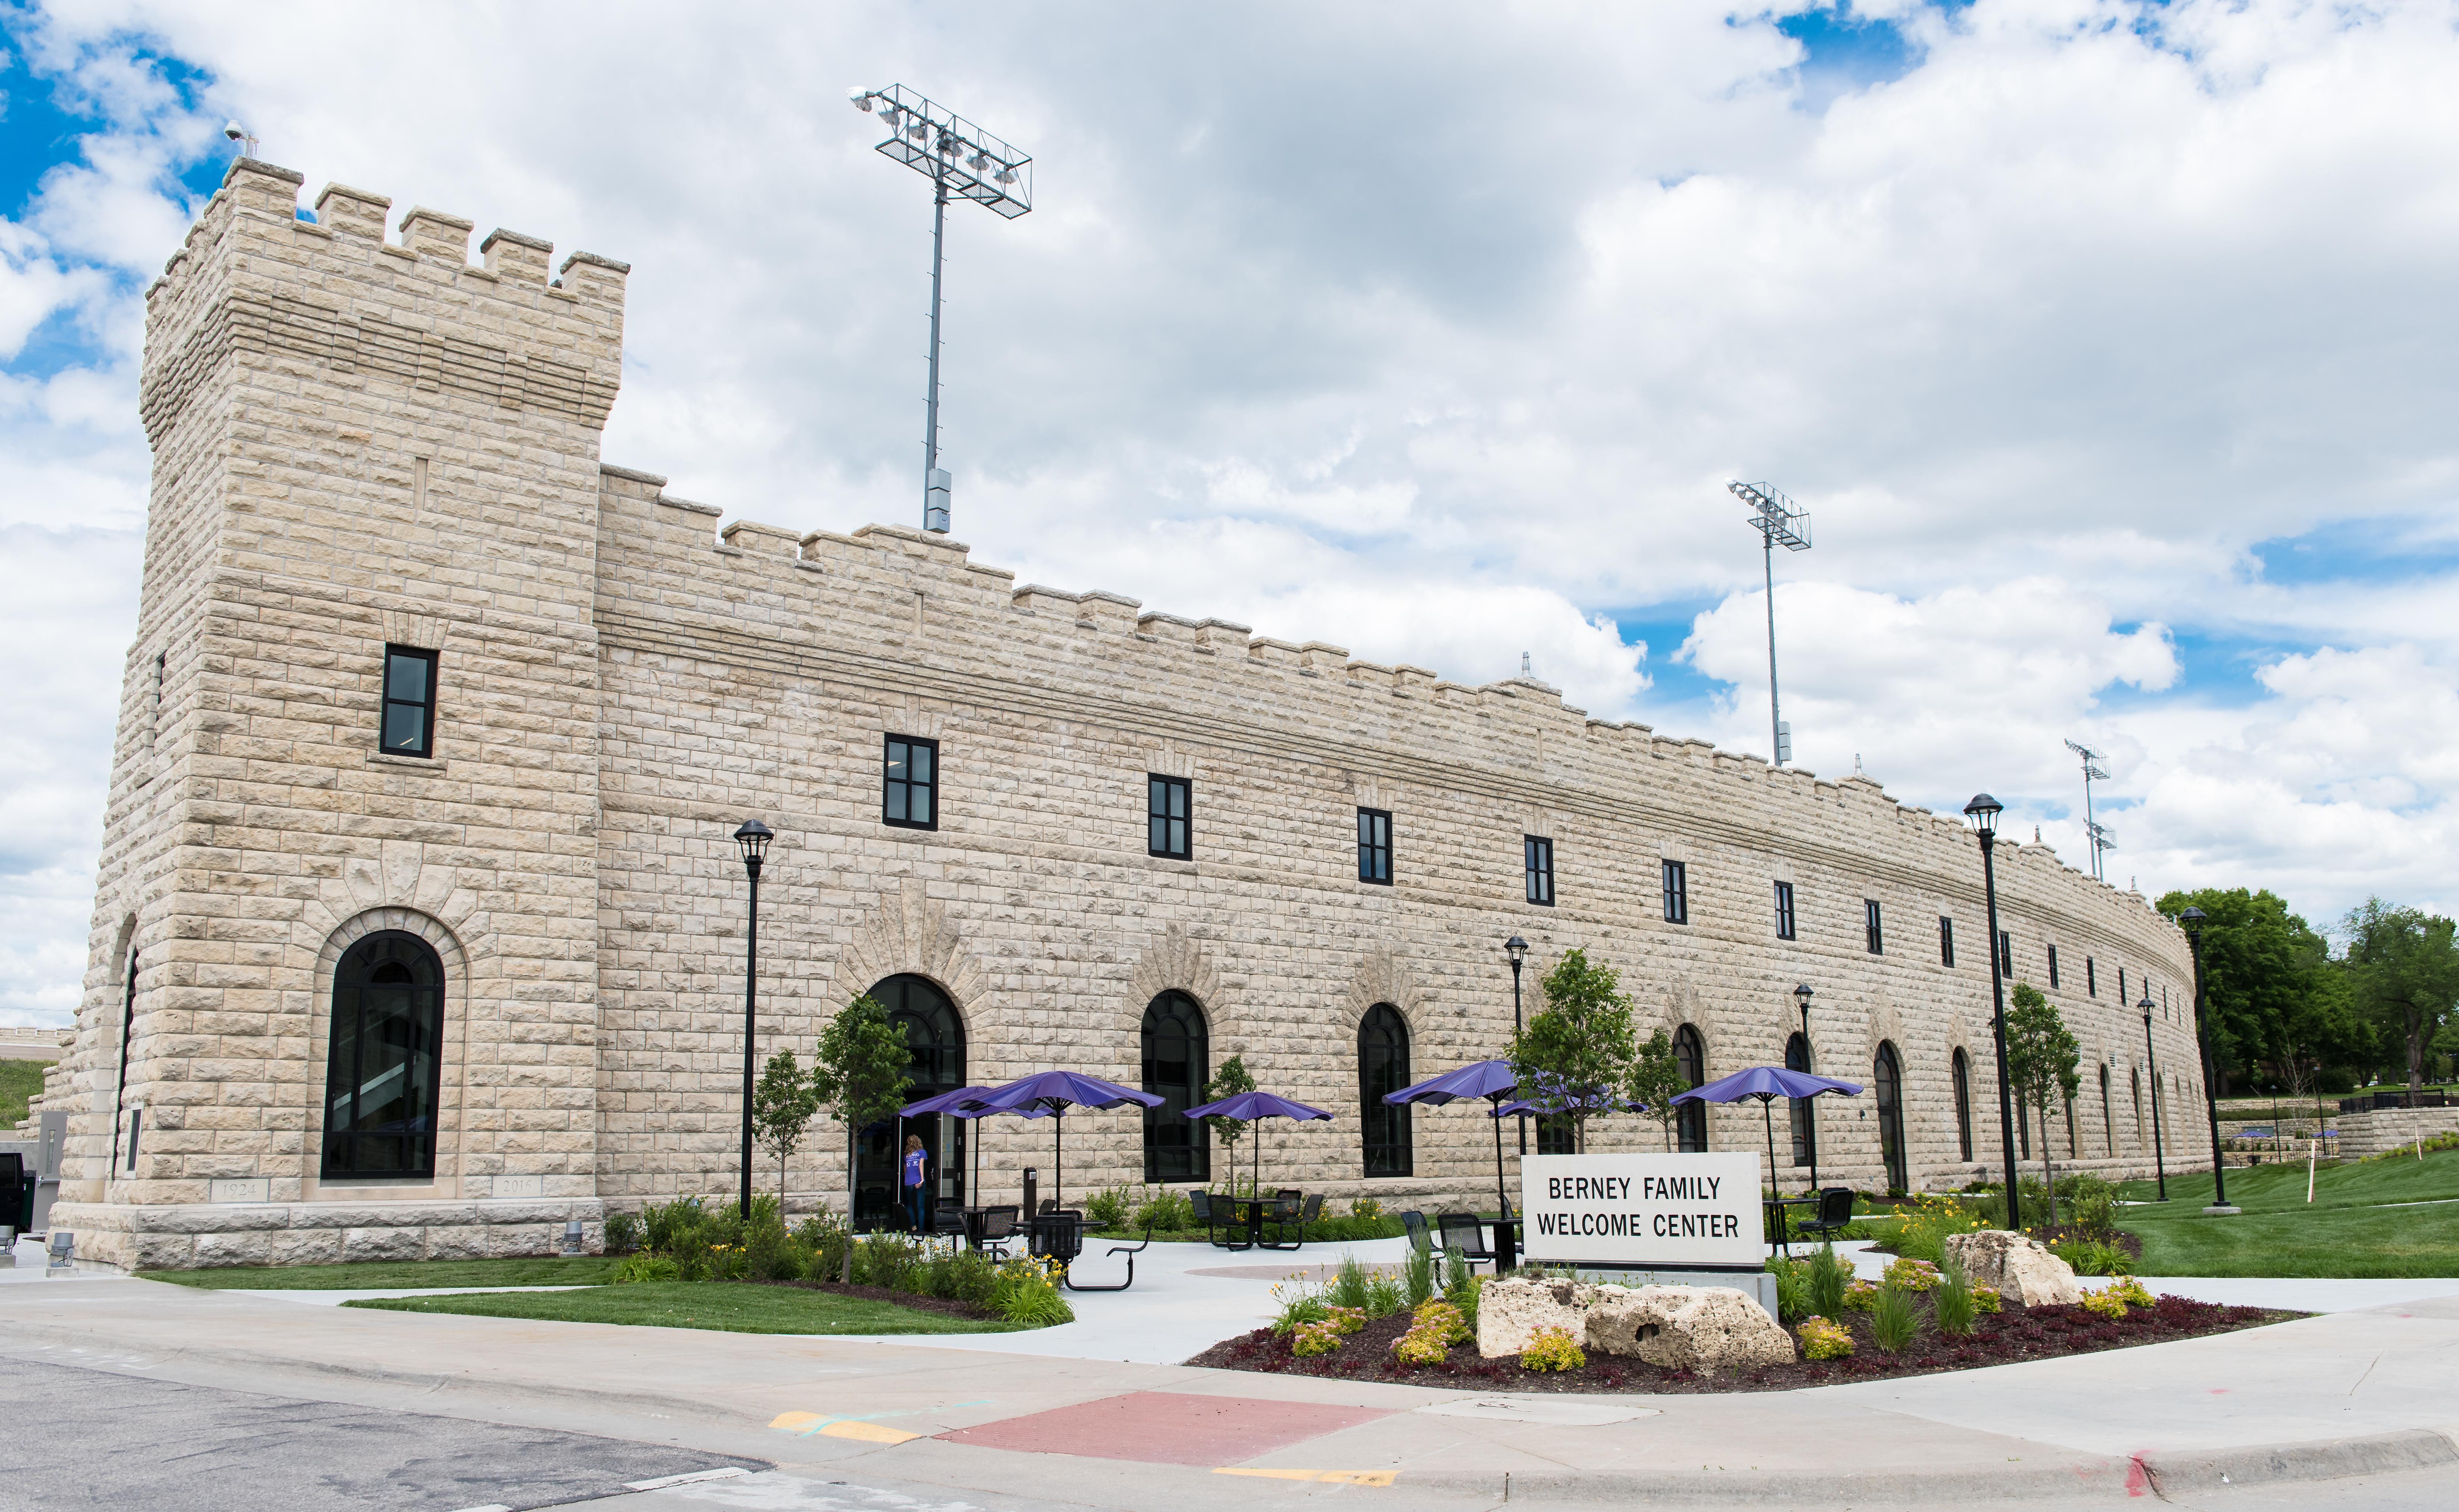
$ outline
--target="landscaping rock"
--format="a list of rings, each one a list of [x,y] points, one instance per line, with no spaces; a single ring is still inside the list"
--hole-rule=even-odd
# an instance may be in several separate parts
[[[1751,1295],[1734,1288],[1648,1286],[1636,1289],[1596,1287],[1586,1314],[1586,1341],[1590,1350],[1634,1357],[1667,1369],[1690,1369],[1703,1375],[1794,1363],[1797,1352],[1792,1338]]]
[[[1506,1278],[1485,1282],[1479,1296],[1477,1341],[1480,1354],[1486,1358],[1516,1356],[1528,1348],[1537,1331],[1547,1328],[1562,1328],[1575,1339],[1585,1336],[1587,1311],[1599,1288],[1576,1281]]]
[[[2050,1304],[2076,1304],[2084,1296],[2071,1268],[2041,1243],[2010,1230],[1982,1230],[1945,1237],[1944,1255],[1960,1261],[1974,1283],[1994,1288],[2004,1297],[2028,1307]]]

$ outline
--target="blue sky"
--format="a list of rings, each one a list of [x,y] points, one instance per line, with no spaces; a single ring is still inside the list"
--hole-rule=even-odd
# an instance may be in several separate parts
[[[912,514],[929,231],[927,193],[879,156],[838,88],[903,81],[951,101],[1037,156],[1033,216],[951,215],[945,432],[960,538],[1027,580],[1113,592],[1478,682],[1534,669],[1590,711],[1757,752],[1767,744],[1760,552],[1724,481],[1769,479],[1813,512],[1818,545],[1777,563],[1781,675],[1799,764],[1830,775],[1862,765],[1904,801],[1948,808],[1986,787],[2080,862],[2071,736],[2110,749],[2120,882],[2268,886],[2321,921],[2374,892],[2448,908],[2459,773],[2459,110],[2449,6],[2042,0],[1803,7],[1372,4],[1137,11],[1061,0],[1028,16],[991,3],[832,10],[713,3],[685,30],[657,10],[615,3],[579,29],[563,12],[437,4],[420,15],[283,2],[212,9],[103,0],[0,9],[0,656],[22,714],[1,732],[0,1021],[62,1016],[78,991],[116,687],[133,625],[149,454],[134,416],[142,294],[226,164],[234,115],[315,192],[334,180],[632,262],[625,380],[604,452],[736,516],[837,531]],[[654,109],[599,82],[656,76]]]

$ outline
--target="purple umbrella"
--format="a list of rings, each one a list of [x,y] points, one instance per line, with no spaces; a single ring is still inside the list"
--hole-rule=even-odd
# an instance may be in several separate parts
[[[1776,1166],[1773,1149],[1771,1102],[1775,1098],[1806,1099],[1826,1094],[1859,1095],[1862,1090],[1860,1085],[1775,1066],[1752,1066],[1713,1082],[1676,1095],[1671,1102],[1733,1102],[1748,1099],[1760,1100],[1766,1127],[1771,1185],[1775,1183]],[[1813,1188],[1818,1186],[1815,1142],[1812,1147]]]
[[[1507,1060],[1491,1060],[1472,1063],[1430,1080],[1383,1096],[1382,1101],[1393,1105],[1419,1102],[1440,1104],[1465,1099],[1482,1099],[1499,1105],[1517,1090],[1517,1081]],[[1499,1213],[1508,1215],[1512,1210],[1504,1192],[1503,1155],[1499,1119],[1494,1121]]]
[[[1333,1116],[1327,1111],[1267,1092],[1250,1091],[1185,1110],[1184,1116],[1190,1119],[1217,1116],[1239,1121],[1251,1121],[1266,1117],[1284,1117],[1298,1121],[1329,1121]],[[1260,1200],[1260,1139],[1259,1135],[1255,1146],[1255,1196]]]
[[[1137,1090],[1095,1077],[1076,1073],[1054,1071],[1031,1075],[997,1088],[979,1100],[978,1114],[1012,1113],[1030,1118],[1046,1114],[1054,1118],[1053,1200],[1063,1196],[1063,1115],[1073,1105],[1105,1110],[1132,1102],[1147,1107],[1161,1104],[1162,1097]]]

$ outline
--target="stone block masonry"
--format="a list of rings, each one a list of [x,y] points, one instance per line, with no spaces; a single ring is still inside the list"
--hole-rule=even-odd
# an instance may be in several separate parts
[[[1166,991],[1197,1000],[1207,1070],[1237,1053],[1263,1085],[1334,1110],[1335,1123],[1260,1128],[1272,1181],[1431,1211],[1491,1190],[1491,1141],[1481,1108],[1417,1111],[1400,1174],[1364,1174],[1357,1026],[1380,1003],[1405,1023],[1412,1077],[1502,1053],[1512,1013],[1503,937],[1530,939],[1529,986],[1573,945],[1620,969],[1649,1020],[1699,1035],[1711,1075],[1783,1059],[1797,980],[1818,989],[1810,1034],[1818,1069],[1869,1082],[1883,1045],[1902,1073],[1901,1104],[1832,1100],[1818,1108],[1821,1178],[1884,1187],[1883,1123],[1906,1186],[1958,1187],[1997,1161],[1986,961],[1975,845],[1953,820],[1896,804],[1866,778],[1836,782],[1583,714],[1533,678],[1475,687],[1101,593],[1022,585],[943,536],[875,525],[844,534],[735,521],[599,457],[599,430],[619,388],[624,265],[582,253],[499,229],[469,263],[467,221],[412,209],[388,242],[389,200],[336,184],[298,221],[299,175],[242,159],[151,293],[142,410],[157,460],[138,637],[128,659],[85,1000],[62,1077],[74,1116],[59,1215],[90,1256],[163,1266],[312,1254],[496,1252],[654,1199],[733,1189],[740,1112],[743,873],[728,835],[755,814],[779,832],[764,876],[760,1045],[802,1054],[847,998],[900,974],[927,978],[956,1005],[963,1080],[987,1083],[1054,1065],[1140,1082],[1145,1007]],[[2022,977],[2048,948],[2098,961],[2099,998],[2074,970],[2051,995],[2112,1081],[2106,1110],[2091,1067],[2062,1166],[2148,1171],[2152,1097],[2174,1161],[2199,1140],[2187,1015],[2155,1018],[2162,1086],[2143,1081],[2141,1023],[2109,983],[2188,980],[2183,940],[2139,898],[2096,884],[2039,847],[2003,848],[2000,888]],[[373,933],[414,939],[444,978],[431,1174],[324,1179],[337,962]],[[386,646],[437,654],[436,739],[429,758],[376,749]],[[1065,1191],[1142,1180],[1142,1122],[1124,1113],[1067,1120]],[[937,742],[935,828],[883,823],[883,743],[892,735]],[[1012,1201],[1024,1165],[1052,1181],[1048,1124],[980,1120],[984,1199]],[[1145,786],[1154,773],[1187,780],[1195,805],[1189,859],[1148,854]],[[792,1207],[844,1201],[845,1137],[824,1125],[784,1173]],[[1391,885],[1357,880],[1358,808],[1393,814]],[[1524,903],[1523,836],[1554,841],[1556,906]],[[1712,1147],[1760,1148],[1756,1108],[1712,1112]],[[1663,919],[1661,861],[1688,867],[1689,922]],[[1654,1127],[1607,1120],[1599,1147],[1653,1147]],[[1774,882],[1793,884],[1800,937],[1775,937]],[[1950,967],[1935,945],[1941,914],[1970,943]],[[1863,899],[1881,903],[1883,953],[1865,948]]]

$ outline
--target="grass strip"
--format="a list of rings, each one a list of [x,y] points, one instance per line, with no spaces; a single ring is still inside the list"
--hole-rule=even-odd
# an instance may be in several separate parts
[[[606,1256],[545,1257],[389,1262],[278,1267],[232,1267],[199,1270],[137,1271],[141,1278],[209,1290],[358,1290],[599,1285],[608,1281],[620,1259]]]
[[[2324,1208],[2375,1207],[2387,1204],[2459,1198],[2459,1151],[2431,1151],[2421,1161],[2412,1156],[2317,1166],[2314,1175],[2315,1200],[2306,1204],[2307,1168],[2302,1161],[2229,1169],[2226,1180],[2231,1202],[2249,1212],[2307,1212]],[[2208,1167],[2199,1170],[2172,1170],[2168,1179],[2169,1209],[2198,1208],[2211,1203],[2214,1184]],[[2138,1180],[2118,1186],[2118,1197],[2133,1202],[2148,1202],[2157,1196],[2154,1183]],[[2144,1209],[2121,1209],[2121,1220],[2129,1221]]]
[[[849,1298],[800,1288],[742,1283],[651,1282],[551,1292],[489,1292],[410,1298],[359,1299],[342,1304],[350,1308],[512,1318],[680,1328],[756,1334],[986,1334],[1017,1331],[1021,1326],[1002,1321],[960,1318],[863,1298]]]
[[[2169,1204],[2118,1208],[2117,1226],[2143,1243],[2137,1271],[2152,1276],[2341,1278],[2449,1277],[2459,1274],[2459,1205],[2401,1208],[2385,1204],[2430,1203],[2459,1196],[2459,1152],[2429,1153],[2423,1161],[2399,1159],[2321,1167],[2315,1173],[2315,1202],[2305,1203],[2307,1173],[2303,1166],[2267,1166],[2228,1171],[2229,1195],[2243,1216],[2207,1218],[2199,1209],[2213,1200],[2210,1172],[2172,1174]],[[2149,1182],[2121,1186],[2121,1195],[2140,1201],[2154,1195]]]

